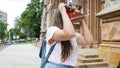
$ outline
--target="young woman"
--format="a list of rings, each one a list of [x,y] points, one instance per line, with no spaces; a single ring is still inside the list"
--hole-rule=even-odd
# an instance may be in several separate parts
[[[49,50],[51,47],[52,46],[57,42],[57,43],[54,48],[49,58],[48,57],[48,62],[46,63],[45,68],[75,68],[75,67],[77,63],[77,59],[78,53],[77,48],[78,50],[78,45],[82,45],[91,44],[93,42],[93,38],[90,31],[89,30],[84,21],[81,22],[81,26],[79,27],[82,27],[83,35],[83,36],[80,34],[76,32],[75,31],[75,30],[71,21],[68,16],[66,12],[65,5],[64,3],[60,3],[58,7],[58,9],[56,9],[54,13],[54,17],[53,26],[49,27],[46,34],[46,39],[47,43],[46,48],[46,54],[44,55],[47,55]]]

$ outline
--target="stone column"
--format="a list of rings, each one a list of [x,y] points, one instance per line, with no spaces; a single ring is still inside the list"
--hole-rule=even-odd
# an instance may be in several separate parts
[[[52,15],[51,17],[51,9],[52,11],[51,7],[51,3],[50,3],[47,8],[48,8],[47,13],[46,25],[46,29],[50,27]]]
[[[46,30],[46,20],[47,16],[45,15],[47,15],[46,10],[47,10],[46,5],[47,7],[46,2],[46,0],[44,0],[44,8],[42,16],[42,20],[41,27],[40,26],[41,30],[40,33],[41,31],[40,38],[40,43],[44,40],[45,36],[44,38],[44,34]]]
[[[50,10],[47,15],[47,21],[46,28],[49,28],[50,27],[51,19],[51,15]]]
[[[41,30],[42,31],[46,29],[46,8],[44,8],[42,16],[42,19]]]

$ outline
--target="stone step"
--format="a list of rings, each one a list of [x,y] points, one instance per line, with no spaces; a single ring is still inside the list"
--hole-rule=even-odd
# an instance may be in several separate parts
[[[90,67],[93,68],[110,68],[107,66],[103,67]]]
[[[79,56],[85,58],[98,58],[98,55],[96,54],[89,54],[79,53]]]
[[[78,57],[78,62],[83,63],[87,63],[98,62],[102,62],[104,60],[100,58],[84,58]]]
[[[102,66],[104,67],[90,67],[93,68],[111,68],[107,66]],[[75,67],[78,68],[89,68],[87,67]]]
[[[78,63],[76,67],[77,68],[86,68],[99,67],[107,67],[108,65],[108,63],[106,62],[97,62],[93,63]]]
[[[78,49],[78,53],[91,54],[98,54],[98,49],[96,48],[85,48],[83,49]]]

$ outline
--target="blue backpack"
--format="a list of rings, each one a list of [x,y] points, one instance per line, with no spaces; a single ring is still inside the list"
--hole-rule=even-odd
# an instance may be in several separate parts
[[[40,49],[39,56],[42,60],[43,57],[45,57],[46,47],[46,41],[43,41]]]
[[[43,41],[40,49],[39,56],[41,59],[41,67],[39,68],[44,68],[45,65],[48,61],[48,59],[54,48],[57,42],[51,47],[47,55],[48,56],[45,56],[46,50],[46,41]]]

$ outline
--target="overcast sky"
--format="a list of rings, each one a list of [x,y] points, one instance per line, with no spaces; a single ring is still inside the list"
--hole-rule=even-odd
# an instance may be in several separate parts
[[[7,22],[9,25],[8,24],[8,29],[13,28],[14,24],[15,17],[20,16],[20,14],[24,11],[27,6],[28,2],[29,4],[31,0],[0,0],[0,10],[7,12],[8,16],[7,17]]]

